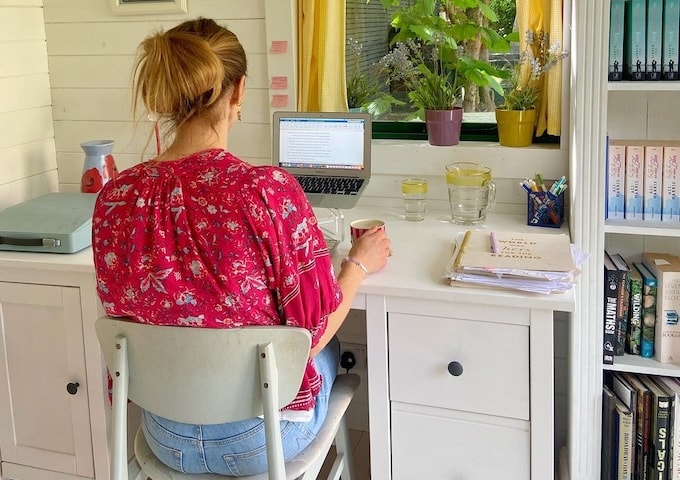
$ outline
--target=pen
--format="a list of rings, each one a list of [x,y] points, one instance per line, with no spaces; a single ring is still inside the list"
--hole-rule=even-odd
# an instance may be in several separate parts
[[[566,182],[566,178],[565,176],[561,176],[558,180],[554,182],[550,190],[552,192],[551,193],[555,194],[561,185]]]
[[[490,243],[491,253],[496,254],[498,253],[498,244],[496,236],[494,232],[490,232]]]
[[[531,188],[525,183],[524,182],[520,182],[519,184],[522,188],[524,190],[528,193],[530,193],[531,192]]]

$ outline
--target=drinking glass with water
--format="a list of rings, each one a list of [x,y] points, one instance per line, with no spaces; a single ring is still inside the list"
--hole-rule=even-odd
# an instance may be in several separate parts
[[[485,222],[487,211],[495,204],[496,185],[492,182],[491,169],[485,166],[468,162],[459,162],[446,165],[446,177],[450,206],[452,223],[463,225],[475,225]]]

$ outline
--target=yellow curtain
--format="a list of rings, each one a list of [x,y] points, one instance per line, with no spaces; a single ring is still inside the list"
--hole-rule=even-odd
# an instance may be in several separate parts
[[[297,110],[302,111],[343,111],[347,110],[345,67],[345,0],[298,0],[298,101]]]
[[[518,30],[520,34],[520,50],[526,47],[525,34],[528,30],[538,33],[542,31],[549,35],[550,43],[559,42],[564,50],[562,40],[563,32],[562,11],[563,7],[562,0],[516,0]],[[560,65],[551,69],[544,75],[540,102],[537,114],[537,120],[536,135],[541,135],[546,132],[551,135],[560,135],[561,121],[562,76]]]

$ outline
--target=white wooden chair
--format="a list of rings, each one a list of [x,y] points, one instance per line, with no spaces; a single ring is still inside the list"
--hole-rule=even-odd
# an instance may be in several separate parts
[[[335,439],[337,455],[328,478],[352,480],[353,472],[351,449],[344,414],[359,383],[358,375],[339,375],[334,383],[329,401],[329,410],[323,426],[316,439],[295,458],[284,464],[278,411],[296,396],[310,351],[311,339],[308,330],[284,326],[213,329],[146,325],[103,316],[96,321],[96,330],[113,382],[113,399],[111,451],[111,480],[128,480],[127,423],[127,398],[144,409],[168,419],[190,424],[217,424],[264,416],[269,473],[238,478],[253,480],[313,479],[317,477],[329,450]],[[141,468],[138,479],[148,477],[154,480],[212,480],[234,478],[210,474],[192,475],[176,472],[158,461],[150,449],[140,427],[135,438],[135,457]]]

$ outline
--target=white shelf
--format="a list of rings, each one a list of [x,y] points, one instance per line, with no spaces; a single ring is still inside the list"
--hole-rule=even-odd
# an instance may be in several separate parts
[[[634,235],[644,235],[670,237],[680,237],[680,222],[641,221],[627,220],[613,220],[609,219],[605,220],[604,229],[605,233],[627,234]]]
[[[614,357],[614,364],[610,365],[603,365],[603,370],[615,371],[619,371],[645,374],[667,376],[680,377],[680,365],[664,363],[659,362],[652,358],[644,358],[638,355],[626,355]]]
[[[635,91],[639,92],[652,91],[680,91],[680,81],[610,81],[608,84],[608,91]]]

